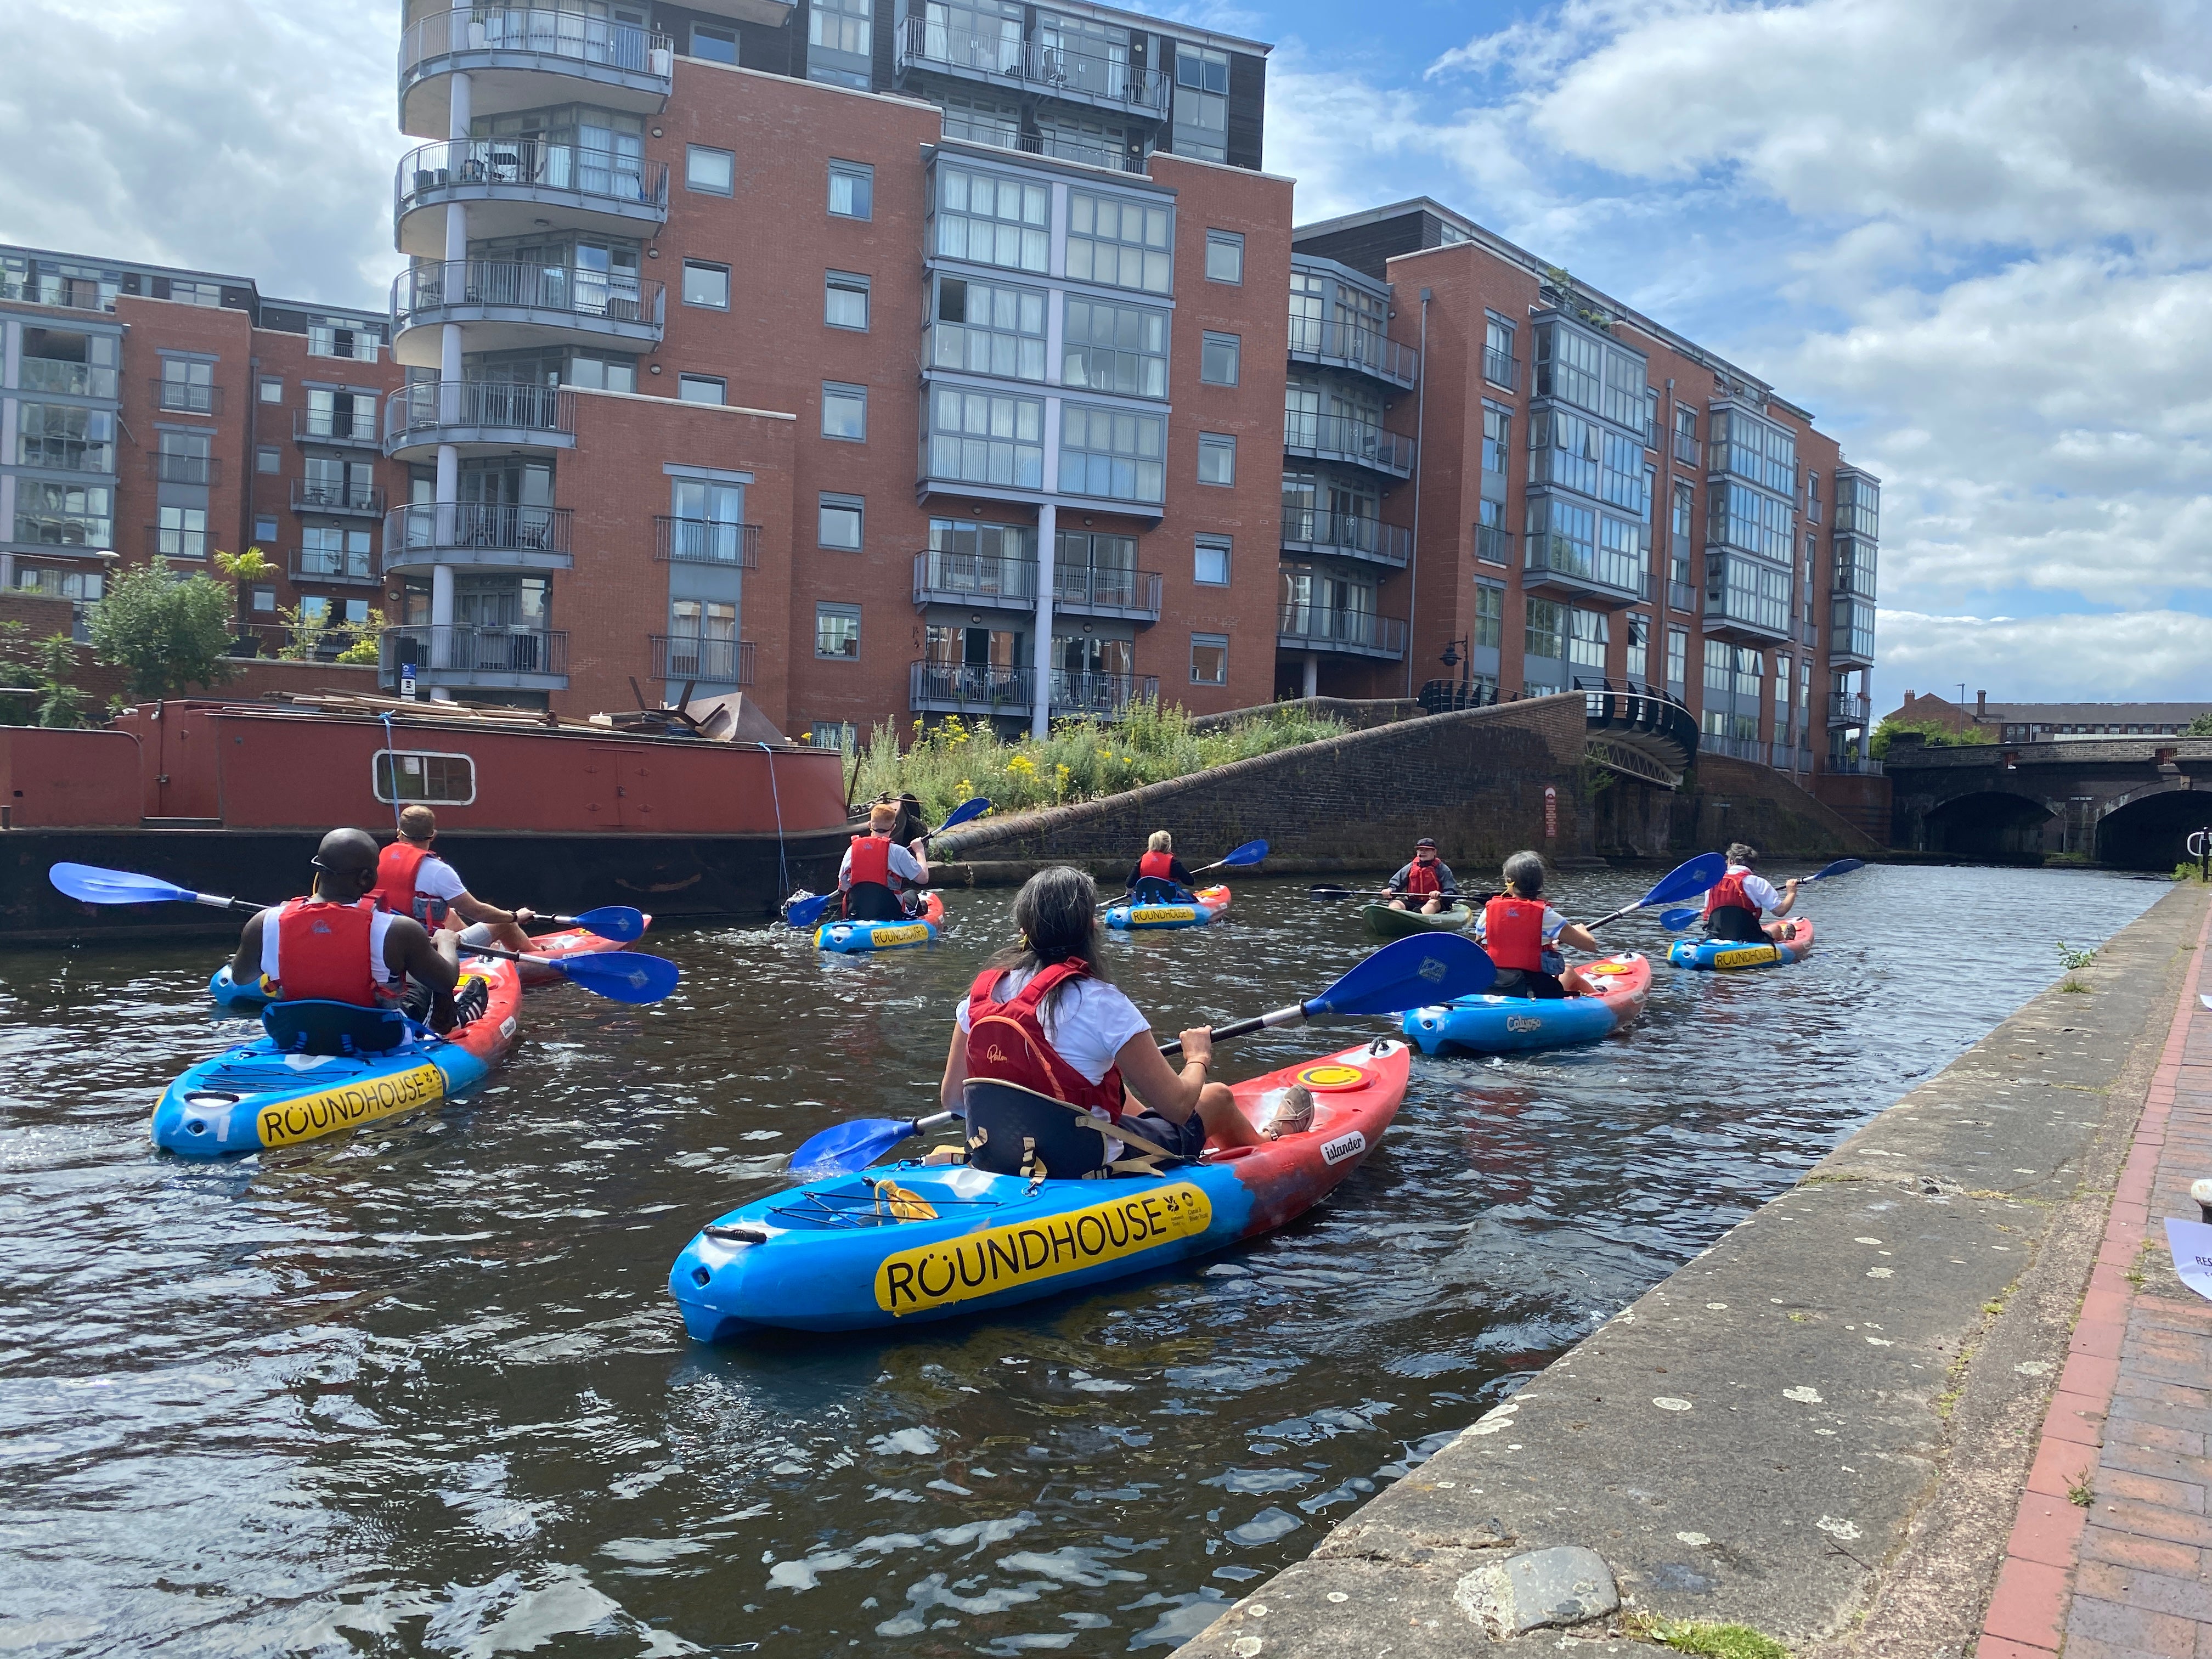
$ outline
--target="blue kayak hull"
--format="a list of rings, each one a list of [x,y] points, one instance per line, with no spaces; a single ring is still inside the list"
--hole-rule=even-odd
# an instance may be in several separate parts
[[[215,971],[210,981],[210,994],[219,1006],[234,1012],[258,1012],[270,1000],[263,993],[258,981],[251,985],[241,985],[233,979],[230,963],[226,962]]]
[[[1190,903],[1116,903],[1106,908],[1104,919],[1109,928],[1121,931],[1151,931],[1206,927],[1230,906],[1231,890],[1224,886],[1200,890]]]
[[[1599,994],[1552,1000],[1482,994],[1409,1011],[1401,1018],[1401,1031],[1429,1056],[1446,1053],[1494,1054],[1549,1049],[1601,1041],[1638,1016],[1647,999],[1650,978],[1650,961],[1639,954],[1631,953],[1585,965],[1581,971],[1601,988]]]
[[[830,921],[814,928],[813,943],[821,950],[846,955],[933,945],[938,939],[945,910],[940,896],[931,891],[919,916],[876,921]]]
[[[1676,940],[1670,947],[1668,960],[1672,966],[1696,970],[1728,972],[1789,964],[1802,960],[1814,946],[1813,927],[1808,919],[1796,921],[1794,934],[1789,939],[1763,943],[1686,939]]]

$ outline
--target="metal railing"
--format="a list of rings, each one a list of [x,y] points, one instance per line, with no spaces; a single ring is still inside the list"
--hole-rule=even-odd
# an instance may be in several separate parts
[[[987,121],[965,120],[948,112],[942,128],[946,137],[1141,175],[1146,174],[1147,163],[1145,157],[1051,131],[1038,133],[1009,132],[1003,126]]]
[[[663,561],[719,565],[748,570],[758,568],[761,526],[670,515],[655,515],[655,557]]]
[[[1411,474],[1415,447],[1412,439],[1353,417],[1286,412],[1285,422],[1285,449],[1323,459],[1344,460],[1402,477]]]
[[[477,3],[430,14],[404,27],[398,65],[404,82],[425,62],[455,52],[495,52],[548,56],[582,64],[667,81],[672,76],[673,43],[669,36],[575,10]]]
[[[1407,623],[1402,619],[1382,617],[1370,612],[1328,610],[1286,603],[1279,608],[1279,640],[1292,645],[1320,649],[1345,648],[1373,651],[1401,656],[1405,649]]]
[[[945,594],[982,600],[1033,603],[1036,593],[1036,561],[943,550],[930,550],[915,555],[915,590],[917,604],[931,594]]]
[[[163,528],[156,524],[144,526],[144,543],[148,556],[198,562],[206,561],[208,554],[208,532],[204,530],[189,530],[179,527]]]
[[[319,410],[310,408],[295,411],[294,433],[295,441],[353,447],[376,447],[378,441],[374,416],[357,420],[349,408]]]
[[[1079,98],[1113,103],[1132,112],[1164,118],[1171,95],[1170,77],[1158,70],[1138,68],[1114,57],[957,29],[919,15],[908,16],[899,42],[900,65],[1021,82],[1050,96]]]
[[[211,486],[219,481],[222,471],[220,458],[200,455],[157,451],[148,453],[149,474],[158,482],[173,483]]]
[[[1883,775],[1885,769],[1885,762],[1872,757],[1850,755],[1840,757],[1830,755],[1824,769],[1832,774],[1857,775]]]
[[[384,629],[380,635],[380,668],[387,678],[394,677],[403,665],[414,664],[418,675],[434,682],[440,672],[456,675],[567,676],[568,635],[566,632],[510,626],[462,624],[422,624]]]
[[[155,377],[149,381],[155,407],[161,411],[219,414],[222,407],[222,388],[210,384],[195,384]],[[23,367],[27,372],[31,361],[26,360]]]
[[[34,357],[26,355],[20,361],[20,390],[27,392],[49,392],[67,395],[110,398],[116,397],[118,380],[115,368],[80,362]]]
[[[482,380],[412,383],[388,397],[385,416],[385,442],[395,445],[411,434],[457,427],[552,434],[573,438],[575,429],[575,394],[570,388],[538,384]]]
[[[1161,573],[1111,567],[1056,563],[1053,577],[1055,602],[1098,608],[1135,611],[1158,617],[1161,605],[1162,577]]]
[[[1027,715],[1033,705],[1036,671],[1031,668],[924,661],[910,664],[909,707],[918,710],[948,706],[956,712],[975,711],[1012,718]],[[1157,702],[1158,690],[1158,677],[1050,671],[1047,689],[1050,709],[1054,714],[1114,716],[1137,702]]]
[[[1763,764],[1768,761],[1769,746],[1760,740],[1705,732],[1700,735],[1699,744],[1701,750]]]
[[[1120,714],[1133,703],[1158,702],[1158,681],[1155,676],[1052,671],[1047,688],[1051,713],[1109,717]]]
[[[300,477],[291,483],[291,506],[297,512],[380,515],[385,511],[386,492],[380,487],[351,483],[330,482]]]
[[[1340,551],[1401,567],[1409,562],[1412,551],[1411,531],[1365,515],[1312,508],[1285,507],[1282,511],[1282,541],[1287,545]]]
[[[388,562],[403,561],[405,551],[457,549],[564,556],[569,555],[573,509],[532,506],[454,502],[412,504],[393,508],[386,517],[384,542]]]
[[[1418,352],[1414,348],[1391,340],[1378,331],[1364,326],[1304,316],[1294,312],[1289,317],[1289,355],[1368,373],[1408,389],[1414,384],[1418,370]]]
[[[1832,727],[1863,726],[1870,722],[1870,700],[1864,694],[1831,694],[1828,702],[1827,724]]]
[[[1488,381],[1510,390],[1516,388],[1519,360],[1508,354],[1485,349],[1484,355],[1484,376]]]
[[[16,274],[0,270],[0,299],[54,307],[106,312],[113,310],[112,301],[102,299],[100,283],[92,279],[63,276],[46,271],[36,271],[20,278]]]
[[[1673,446],[1674,457],[1677,461],[1695,467],[1701,461],[1701,447],[1695,435],[1678,429],[1673,434]]]
[[[1514,538],[1512,533],[1503,526],[1478,524],[1475,527],[1475,552],[1479,561],[1502,566],[1510,566]]]
[[[428,313],[453,308],[496,308],[551,313],[580,320],[659,329],[665,316],[665,285],[659,281],[589,269],[520,262],[467,260],[422,262],[394,280],[391,311],[395,329],[416,325]]]
[[[395,177],[395,214],[404,214],[421,198],[455,188],[543,190],[629,207],[635,206],[666,212],[668,164],[567,143],[553,143],[530,137],[447,141],[423,145],[402,159]]]
[[[650,635],[653,678],[671,680],[690,680],[743,686],[755,684],[756,641],[686,635]]]
[[[1820,633],[1817,625],[1810,621],[1800,623],[1800,636],[1802,643],[1808,647],[1817,647]]]
[[[1670,581],[1668,585],[1668,604],[1673,610],[1687,614],[1696,615],[1698,605],[1698,589],[1692,584]]]
[[[370,552],[336,552],[320,549],[298,549],[288,554],[287,572],[295,583],[301,580],[354,585],[377,585],[381,580],[377,561]]]
[[[224,654],[244,659],[264,658],[329,664],[363,639],[374,636],[381,619],[353,623],[339,620],[298,624],[251,623],[240,625]]]

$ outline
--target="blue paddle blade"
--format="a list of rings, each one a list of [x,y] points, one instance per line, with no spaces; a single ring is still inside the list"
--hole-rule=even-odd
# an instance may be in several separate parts
[[[794,899],[785,907],[785,920],[793,929],[810,930],[817,925],[825,912],[838,896],[832,893],[820,896],[809,896]]]
[[[1269,850],[1269,843],[1262,839],[1249,842],[1238,848],[1217,862],[1222,867],[1246,867],[1258,864],[1267,857]]]
[[[58,862],[49,868],[49,879],[52,885],[65,895],[88,903],[112,905],[171,902],[198,902],[198,894],[150,877],[70,862]]]
[[[623,1003],[642,1005],[661,1001],[676,988],[681,976],[678,965],[662,957],[635,952],[623,951],[586,954],[566,957],[543,958],[570,981],[604,997]]]
[[[1720,881],[1728,869],[1724,854],[1711,853],[1689,860],[1665,876],[1647,892],[1636,908],[1642,908],[1671,902],[1705,892]]]
[[[789,1169],[793,1175],[810,1179],[854,1173],[868,1167],[898,1144],[917,1133],[913,1121],[874,1119],[853,1121],[831,1127],[803,1143],[791,1156]]]
[[[1811,876],[1802,879],[1801,883],[1817,881],[1851,872],[1864,866],[1865,860],[1845,858],[1833,862]]]
[[[1309,1016],[1328,1013],[1344,1016],[1393,1013],[1483,993],[1493,983],[1497,970],[1490,956],[1472,940],[1460,934],[1424,933],[1394,941],[1371,954],[1324,993],[1303,1005]]]
[[[646,925],[642,913],[635,908],[624,906],[607,906],[588,911],[571,919],[574,925],[602,938],[618,943],[629,943],[642,936]]]
[[[988,798],[970,798],[953,809],[933,833],[939,834],[959,824],[973,820],[991,810],[992,804]]]
[[[1662,913],[1660,918],[1662,926],[1670,931],[1680,931],[1695,924],[1703,914],[1697,907],[1686,907],[1680,908],[1669,909]]]

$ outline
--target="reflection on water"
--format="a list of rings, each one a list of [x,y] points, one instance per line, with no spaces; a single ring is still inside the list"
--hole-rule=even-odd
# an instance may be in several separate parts
[[[1806,964],[1722,979],[1659,969],[1647,1018],[1629,1035],[1582,1051],[1495,1060],[1420,1060],[1398,1126],[1325,1211],[1252,1248],[1107,1291],[995,1317],[866,1337],[780,1336],[710,1350],[687,1342],[664,1286],[672,1256],[705,1218],[765,1190],[764,1163],[838,1115],[926,1109],[942,1062],[951,1005],[996,938],[1009,894],[956,895],[947,943],[929,955],[823,959],[795,938],[738,931],[661,940],[687,980],[660,1010],[623,1009],[569,988],[532,994],[516,1062],[473,1099],[356,1136],[211,1168],[152,1156],[145,1124],[161,1084],[237,1031],[200,1000],[211,952],[113,948],[0,957],[0,1358],[1,1641],[17,1652],[694,1652],[1115,1653],[1171,1647],[1548,1359],[1797,1176],[1854,1125],[1950,1059],[2055,975],[2054,939],[2099,940],[2157,897],[2159,884],[2085,872],[1880,868],[1806,890],[1820,943]],[[1285,882],[1243,885],[1225,926],[1113,941],[1117,975],[1165,1029],[1310,996],[1368,948],[1354,905],[1315,906]],[[1268,1034],[1224,1052],[1240,1076],[1355,1041],[1358,1032]],[[1563,879],[1559,901],[1587,916],[1635,897],[1650,876],[1591,873]],[[1613,937],[1656,946],[1656,924],[1631,919]]]

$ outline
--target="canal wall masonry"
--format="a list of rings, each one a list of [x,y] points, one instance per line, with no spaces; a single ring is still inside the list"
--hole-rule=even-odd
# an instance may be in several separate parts
[[[2093,967],[2069,975],[2087,991],[2046,990],[1954,1063],[1851,1134],[1803,1179],[1579,1344],[1177,1652],[1184,1658],[1455,1659],[1491,1648],[1523,1653],[1640,1654],[1632,1615],[1741,1622],[1814,1659],[1957,1656],[1973,1650],[2104,1230],[2116,1180],[2202,933],[2207,895],[2178,888],[2107,942]]]

